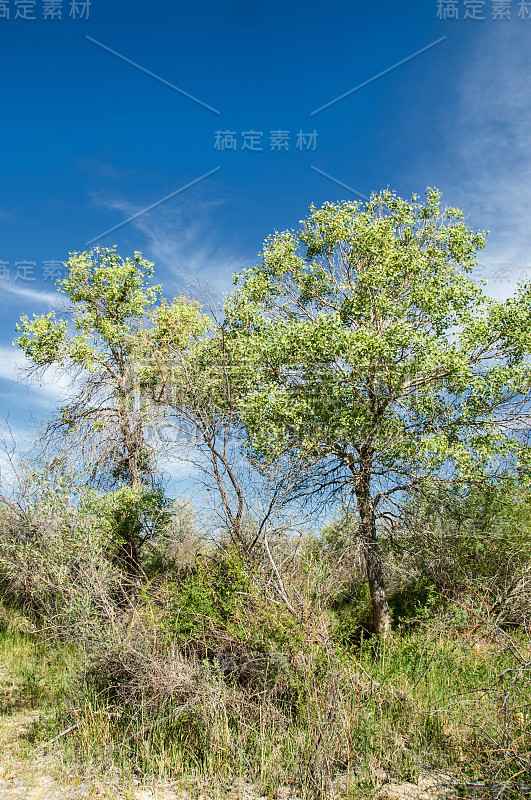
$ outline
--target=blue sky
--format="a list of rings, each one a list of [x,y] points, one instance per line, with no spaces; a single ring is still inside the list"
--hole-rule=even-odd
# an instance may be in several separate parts
[[[0,420],[8,417],[16,437],[23,438],[34,422],[51,414],[63,388],[55,379],[31,388],[16,382],[22,360],[11,343],[21,314],[44,313],[54,306],[53,263],[67,259],[69,252],[87,249],[87,242],[116,243],[122,256],[139,250],[156,263],[156,277],[169,296],[178,293],[190,277],[221,293],[230,289],[233,272],[255,263],[264,238],[276,229],[296,227],[311,204],[354,198],[388,187],[406,196],[437,185],[446,203],[463,208],[472,226],[492,231],[481,265],[491,293],[507,296],[521,277],[531,277],[531,227],[527,218],[531,199],[531,60],[531,4],[513,0],[407,0],[403,2],[263,2],[243,1],[182,3],[97,0],[72,6],[71,0],[5,0],[0,3],[0,50],[3,64],[0,169]],[[271,148],[271,134],[282,130],[287,147]],[[235,149],[216,147],[216,142],[234,137]],[[154,208],[126,224],[120,224],[153,204]],[[317,113],[311,113],[346,93],[345,97]]]

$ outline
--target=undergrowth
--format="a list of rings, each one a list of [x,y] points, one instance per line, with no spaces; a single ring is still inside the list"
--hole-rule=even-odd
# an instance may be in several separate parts
[[[531,646],[525,631],[509,633],[462,610],[380,640],[362,637],[355,646],[344,644],[331,615],[307,603],[297,618],[252,578],[239,559],[205,561],[179,581],[167,579],[145,586],[129,609],[96,626],[93,640],[49,642],[34,630],[21,632],[22,614],[17,625],[3,625],[0,648],[6,671],[16,676],[17,697],[48,710],[31,732],[32,741],[48,740],[70,728],[63,741],[72,757],[118,769],[125,773],[221,787],[240,781],[254,784],[273,796],[278,787],[288,786],[301,797],[372,797],[383,781],[415,781],[425,770],[440,771],[462,786],[488,782],[510,786],[503,797],[520,796],[509,788],[530,775],[531,716],[529,705]]]

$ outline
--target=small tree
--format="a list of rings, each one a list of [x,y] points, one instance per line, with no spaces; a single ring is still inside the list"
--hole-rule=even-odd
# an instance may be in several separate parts
[[[142,543],[141,525],[134,512],[136,508],[144,509],[151,504],[138,498],[151,492],[155,472],[152,451],[144,440],[145,425],[152,415],[145,397],[140,394],[140,366],[138,358],[139,335],[146,322],[148,312],[160,298],[160,287],[150,285],[154,266],[137,253],[131,258],[122,259],[113,247],[72,254],[67,262],[68,276],[57,285],[70,301],[66,319],[57,319],[54,312],[41,316],[23,317],[16,329],[22,333],[16,342],[33,364],[33,370],[45,371],[51,367],[57,368],[71,380],[72,393],[70,401],[61,408],[60,417],[49,425],[48,437],[66,437],[70,447],[79,448],[89,470],[91,482],[107,488],[130,487],[134,497],[121,494],[119,535],[121,556],[132,575],[138,572],[140,547]]]
[[[226,339],[223,327],[217,319],[214,305],[206,295],[204,300],[210,314],[203,313],[200,302],[179,297],[169,304],[164,302],[153,311],[151,323],[144,333],[143,372],[143,388],[153,402],[164,410],[167,430],[179,443],[179,459],[187,460],[202,479],[206,489],[211,490],[220,501],[216,506],[222,529],[247,557],[253,556],[262,544],[265,532],[283,528],[283,512],[289,501],[294,477],[286,472],[273,471],[266,476],[255,470],[245,454],[245,432],[238,409],[241,387],[245,385],[245,362],[240,362],[232,341]]]
[[[504,469],[525,470],[531,460],[524,439],[531,382],[531,286],[521,287],[516,297],[502,303],[491,300],[466,275],[477,262],[476,251],[484,246],[484,234],[472,231],[462,221],[462,211],[440,208],[440,193],[429,189],[424,204],[416,195],[409,203],[388,190],[372,197],[365,207],[355,201],[313,207],[299,232],[276,233],[265,242],[262,264],[236,277],[238,287],[227,306],[227,327],[250,378],[239,410],[256,457],[265,463],[291,451],[317,467],[311,491],[324,497],[326,492],[352,493],[359,518],[357,536],[362,544],[376,630],[384,633],[391,626],[376,522],[407,492],[427,480],[450,481],[494,480]]]

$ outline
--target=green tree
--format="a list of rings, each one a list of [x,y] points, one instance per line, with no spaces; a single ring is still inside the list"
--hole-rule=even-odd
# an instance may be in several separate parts
[[[122,500],[129,498],[131,502],[122,508],[121,517],[123,521],[118,530],[122,556],[131,574],[138,572],[140,547],[142,542],[141,526],[133,511],[150,505],[149,500],[140,497],[151,493],[155,474],[154,455],[145,438],[145,426],[154,413],[140,390],[139,338],[148,318],[148,313],[159,300],[161,287],[150,285],[154,266],[139,253],[123,260],[113,247],[72,254],[67,262],[68,274],[57,286],[69,299],[66,318],[58,319],[55,312],[31,318],[23,317],[17,327],[21,334],[16,342],[37,371],[42,372],[53,366],[71,380],[71,398],[61,409],[60,417],[51,424],[48,431],[49,437],[66,437],[70,447],[79,448],[90,475],[91,482],[109,489],[130,488],[134,497],[120,495]]]
[[[276,532],[282,527],[283,510],[289,501],[292,477],[284,471],[272,470],[266,475],[253,469],[244,451],[245,434],[238,409],[241,387],[245,385],[245,362],[239,360],[238,350],[224,334],[224,330],[217,318],[217,310],[206,295],[203,304],[179,296],[170,303],[164,302],[152,311],[150,325],[144,330],[143,374],[143,388],[153,402],[163,408],[169,436],[177,440],[180,459],[188,461],[205,487],[216,499],[215,515],[220,522],[221,529],[238,548],[249,557],[261,546],[265,534]]]
[[[485,235],[466,226],[458,209],[441,209],[439,192],[428,189],[425,202],[415,195],[409,203],[388,190],[372,197],[366,205],[349,201],[311,209],[299,232],[276,233],[265,242],[261,263],[236,278],[237,288],[227,305],[226,335],[231,335],[251,377],[239,409],[255,456],[265,464],[290,452],[316,467],[313,490],[324,499],[328,491],[351,495],[359,518],[356,534],[362,546],[376,630],[384,632],[391,627],[381,550],[377,534],[378,519],[389,513],[411,488],[421,486],[424,480],[453,481],[494,480],[507,469],[523,475],[531,462],[524,434],[531,383],[531,286],[521,286],[516,296],[503,303],[491,300],[467,275],[477,262],[477,251],[484,246]]]

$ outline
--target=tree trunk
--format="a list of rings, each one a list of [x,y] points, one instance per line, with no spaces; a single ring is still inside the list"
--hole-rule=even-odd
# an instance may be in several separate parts
[[[122,444],[126,483],[134,490],[140,493],[143,487],[142,479],[141,456],[143,440],[143,433],[140,410],[136,406],[135,389],[127,391],[122,385],[122,393],[120,409],[120,425],[122,437]],[[120,548],[119,558],[126,571],[131,588],[138,584],[142,572],[141,568],[140,555],[141,540],[139,538],[139,525],[137,519],[130,519],[130,529],[122,531],[124,541]]]
[[[383,564],[377,541],[374,534],[371,540],[364,539],[364,552],[368,584],[370,591],[374,624],[377,633],[386,635],[391,629],[391,621],[383,572]]]
[[[360,521],[358,529],[358,535],[362,542],[367,577],[371,598],[374,625],[377,633],[385,635],[390,631],[391,621],[385,585],[383,563],[376,533],[376,522],[374,505],[370,490],[371,459],[363,463],[355,482],[355,490]]]

